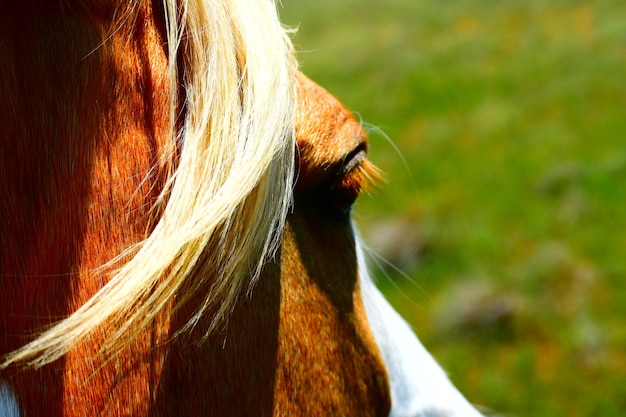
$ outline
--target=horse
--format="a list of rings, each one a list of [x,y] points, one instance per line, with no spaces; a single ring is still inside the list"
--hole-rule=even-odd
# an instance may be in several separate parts
[[[478,416],[371,281],[349,210],[359,193],[377,173],[367,158],[367,136],[348,110],[323,89],[298,72],[288,31],[281,26],[274,3],[268,0],[231,1],[227,0],[29,0],[0,3],[0,54],[4,66],[0,76],[0,285],[0,416],[236,416],[241,415]]]

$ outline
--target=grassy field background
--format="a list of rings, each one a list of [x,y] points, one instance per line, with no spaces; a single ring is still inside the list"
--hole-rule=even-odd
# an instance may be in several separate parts
[[[360,197],[354,214],[371,247],[400,271],[374,255],[373,264],[380,287],[470,400],[500,414],[514,416],[624,416],[626,412],[626,185],[626,2],[620,0],[576,1],[554,0],[503,1],[365,0],[283,0],[281,18],[287,25],[300,27],[295,38],[303,71],[342,100],[367,123],[380,128],[394,144],[371,128],[371,159],[386,172],[387,183],[372,195]]]

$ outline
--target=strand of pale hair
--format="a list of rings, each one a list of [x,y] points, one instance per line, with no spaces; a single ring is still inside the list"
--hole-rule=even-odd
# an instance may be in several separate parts
[[[113,323],[117,333],[110,336],[103,346],[103,353],[114,354],[128,345],[174,298],[182,305],[210,280],[210,290],[183,330],[190,328],[208,311],[214,312],[208,331],[216,330],[231,312],[238,296],[245,286],[253,284],[266,260],[277,250],[280,235],[291,201],[294,155],[294,79],[295,63],[290,42],[279,22],[273,4],[266,0],[242,2],[230,1],[164,0],[170,62],[172,145],[170,156],[175,152],[176,143],[181,143],[180,158],[163,191],[167,204],[156,227],[144,241],[102,268],[107,269],[132,253],[132,259],[118,269],[107,284],[75,312],[20,349],[8,355],[1,367],[20,362],[41,366],[60,358],[100,326]],[[185,121],[181,132],[174,132],[175,121],[181,107],[177,101],[179,75],[174,56],[184,55]],[[200,267],[203,273],[193,273],[204,251],[211,251],[210,260]],[[201,281],[189,282],[191,276]]]

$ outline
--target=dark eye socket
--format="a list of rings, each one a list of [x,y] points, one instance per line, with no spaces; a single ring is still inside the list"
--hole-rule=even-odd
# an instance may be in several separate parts
[[[367,190],[381,179],[380,171],[366,158],[366,144],[364,143],[356,148],[338,163],[322,168],[322,172],[317,174],[322,176],[322,181],[309,183],[299,180],[295,195],[296,205],[309,213],[314,215],[320,219],[328,220],[339,225],[346,225],[349,221],[352,206],[362,189]]]
[[[350,214],[351,209],[359,194],[360,190],[351,188],[347,189],[336,187],[338,188],[333,187],[327,191],[327,199],[326,201],[329,208],[335,213],[341,216],[346,216]]]
[[[326,188],[327,202],[332,210],[340,214],[347,215],[360,192],[361,188],[361,176],[358,171],[360,166],[365,159],[365,151],[360,151],[355,155],[344,163],[340,168],[332,183]]]
[[[374,182],[379,175],[376,167],[367,160],[366,155],[366,151],[364,147],[359,147],[350,153],[342,162],[338,167],[331,183],[322,189],[323,199],[323,203],[328,209],[330,213],[341,219],[348,218],[353,204],[357,198],[362,188],[370,182]]]

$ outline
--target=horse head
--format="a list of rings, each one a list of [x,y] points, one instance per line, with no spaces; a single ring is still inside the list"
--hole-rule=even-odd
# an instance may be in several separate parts
[[[377,173],[367,158],[367,136],[349,111],[332,96],[297,71],[290,44],[270,1],[138,1],[75,0],[44,2],[33,1],[0,5],[0,55],[5,65],[0,80],[0,159],[0,278],[2,285],[0,300],[0,412],[10,416],[321,415],[432,415],[477,416],[370,281],[349,211],[359,192]]]

